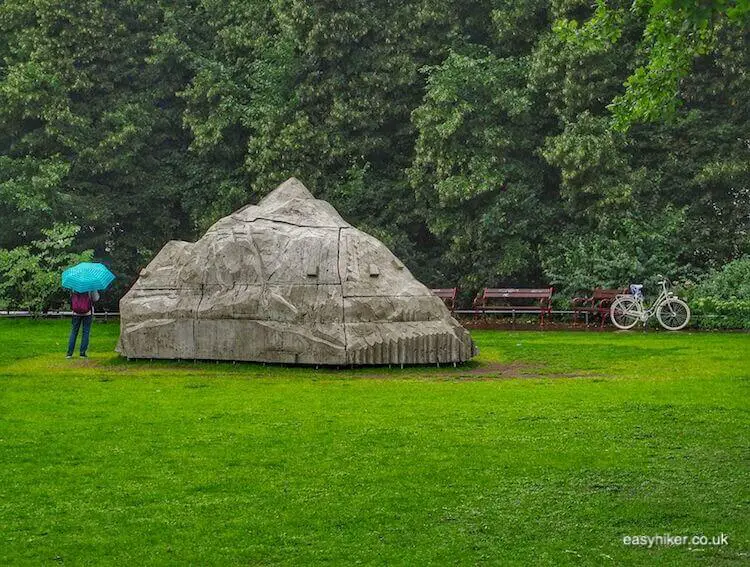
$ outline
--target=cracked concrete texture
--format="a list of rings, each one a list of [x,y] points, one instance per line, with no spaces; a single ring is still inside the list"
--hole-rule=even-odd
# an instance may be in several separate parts
[[[299,180],[291,178],[256,205],[249,205],[216,222],[197,243],[172,241],[167,243],[120,302],[121,332],[117,350],[128,358],[231,360],[330,365],[463,363],[477,353],[469,333],[453,319],[442,301],[421,284],[381,242],[346,223],[329,203],[314,198]]]

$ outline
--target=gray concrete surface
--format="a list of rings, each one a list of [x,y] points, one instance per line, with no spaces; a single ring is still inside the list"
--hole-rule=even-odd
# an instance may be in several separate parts
[[[477,352],[469,334],[451,315],[441,300],[433,295],[381,242],[346,223],[329,203],[315,199],[299,180],[291,178],[254,206],[247,206],[215,223],[197,243],[171,241],[164,246],[120,302],[121,330],[117,351],[129,358],[206,359],[326,365],[417,364],[464,362]]]

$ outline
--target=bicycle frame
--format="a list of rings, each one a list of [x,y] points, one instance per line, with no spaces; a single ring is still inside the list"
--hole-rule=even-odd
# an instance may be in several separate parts
[[[643,295],[624,294],[622,297],[630,297],[635,301],[638,307],[638,311],[634,311],[628,314],[638,317],[644,324],[649,318],[653,316],[660,305],[669,298],[675,295],[667,289],[667,279],[662,279],[659,283],[663,288],[657,297],[648,308],[644,308]]]
[[[644,304],[644,297],[641,292],[643,285],[631,285],[631,293],[619,295],[613,302],[610,309],[610,313],[613,324],[620,329],[625,330],[631,329],[637,322],[641,321],[645,330],[649,318],[655,315],[662,327],[670,331],[676,331],[685,327],[690,320],[690,309],[688,305],[668,289],[669,280],[660,274],[661,291],[648,308]]]

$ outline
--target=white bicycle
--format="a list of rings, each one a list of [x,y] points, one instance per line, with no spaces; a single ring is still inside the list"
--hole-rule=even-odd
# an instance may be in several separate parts
[[[660,325],[667,330],[676,331],[685,327],[689,322],[691,313],[688,305],[667,289],[668,280],[660,275],[662,290],[659,295],[647,309],[644,305],[644,299],[642,291],[643,285],[630,285],[631,293],[618,296],[613,302],[610,309],[610,316],[613,323],[617,328],[624,330],[630,329],[640,321],[645,325],[649,318],[655,314]]]

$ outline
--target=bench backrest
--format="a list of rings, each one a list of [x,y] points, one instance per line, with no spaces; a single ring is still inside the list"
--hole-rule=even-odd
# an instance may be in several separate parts
[[[483,299],[497,298],[520,299],[552,299],[553,288],[549,288],[484,288],[482,295]]]
[[[609,300],[614,299],[618,295],[627,293],[627,288],[617,289],[613,289],[597,288],[593,290],[592,298],[594,301]]]
[[[455,308],[456,299],[458,288],[434,288],[436,289],[431,289],[432,293],[441,299],[442,299],[448,309],[452,312]]]
[[[430,291],[439,298],[443,299],[455,299],[457,292],[457,288],[435,288]]]

